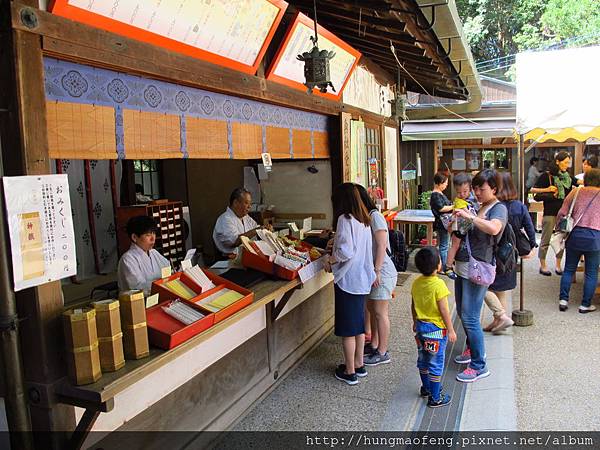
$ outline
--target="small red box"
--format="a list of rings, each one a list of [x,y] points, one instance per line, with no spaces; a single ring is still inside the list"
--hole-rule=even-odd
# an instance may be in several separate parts
[[[167,300],[146,310],[146,317],[149,340],[152,345],[165,350],[171,349],[182,343],[212,326],[216,316],[195,303],[184,300],[179,300],[182,302],[206,315],[205,317],[189,325],[186,325],[163,311],[161,306],[166,306],[171,300]]]
[[[270,261],[267,257],[254,254],[243,248],[242,261],[242,265],[245,267],[251,268],[268,274],[277,276],[277,277],[288,280],[292,280],[298,277],[298,270],[291,270],[277,265]]]
[[[244,295],[239,300],[215,313],[208,311],[214,318],[214,324],[228,317],[252,303],[254,298],[254,293],[229,281],[214,274],[206,269],[202,269],[206,276],[214,283],[216,287],[201,293],[201,287],[196,284],[189,276],[182,272],[178,272],[167,278],[154,281],[152,287],[152,293],[159,293],[160,301],[169,300],[174,300],[179,296],[165,287],[164,283],[178,278],[187,286],[195,292],[199,294],[188,301],[195,304],[210,295],[224,288],[228,288]]]
[[[243,295],[239,300],[213,314],[215,316],[214,323],[217,323],[237,312],[252,303],[254,298],[254,293],[251,291],[235,284],[230,281],[216,275],[209,271],[202,269],[206,275],[213,283],[216,287],[205,292],[190,300],[192,302],[197,303],[203,299],[225,288],[235,291]],[[186,274],[182,274],[182,281],[187,283],[188,281],[193,283]]]

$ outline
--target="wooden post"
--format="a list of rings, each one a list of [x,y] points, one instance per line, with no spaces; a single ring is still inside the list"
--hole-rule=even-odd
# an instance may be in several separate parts
[[[577,142],[574,149],[573,168],[573,175],[576,175],[582,172],[583,154],[585,146],[585,142]]]
[[[351,182],[351,123],[352,115],[349,113],[340,112],[341,133],[342,143],[341,141],[342,163],[342,182]]]
[[[3,23],[1,28],[0,47],[0,79],[4,83],[0,99],[0,107],[8,112],[0,115],[0,138],[2,142],[4,175],[34,175],[50,173],[50,162],[48,152],[44,80],[41,40],[39,35],[12,29],[9,24]],[[60,282],[52,282],[17,293],[18,314],[22,320],[21,337],[26,385],[29,399],[33,431],[71,431],[75,428],[74,408],[55,403],[52,384],[64,376],[65,366],[59,355],[63,354],[60,318],[63,308],[63,300]],[[50,441],[36,442],[38,448],[62,448],[64,441],[59,433],[53,433]],[[11,2],[3,0],[0,4],[0,16],[11,19]],[[32,7],[30,11],[35,16],[38,0],[25,0],[21,2]],[[27,21],[33,27],[32,21]],[[22,15],[19,20],[24,21]]]

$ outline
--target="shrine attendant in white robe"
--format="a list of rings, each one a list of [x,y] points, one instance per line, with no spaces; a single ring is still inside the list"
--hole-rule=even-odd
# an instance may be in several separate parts
[[[217,219],[213,233],[213,239],[216,247],[221,254],[218,256],[230,257],[234,257],[237,252],[237,248],[241,243],[241,236],[245,236],[249,238],[256,236],[256,230],[260,226],[248,215],[252,202],[251,194],[243,188],[237,188],[230,194],[229,207]]]
[[[161,278],[161,272],[162,268],[169,267],[171,263],[157,251],[153,249],[156,237],[156,225],[153,219],[147,216],[137,216],[130,219],[127,224],[127,232],[132,242],[129,250],[122,255],[118,265],[118,283],[120,291],[135,290],[143,290],[145,297],[150,294],[152,282]]]

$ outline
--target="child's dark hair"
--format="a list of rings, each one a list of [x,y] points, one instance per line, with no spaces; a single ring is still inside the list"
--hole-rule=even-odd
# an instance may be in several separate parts
[[[157,228],[156,222],[150,217],[145,215],[141,215],[130,218],[127,223],[126,228],[128,236],[130,237],[134,234],[138,236],[142,236],[144,234],[152,232],[156,232]]]
[[[452,182],[455,187],[459,187],[467,183],[471,183],[472,179],[471,175],[465,172],[461,172],[454,175]]]
[[[430,276],[437,272],[440,260],[439,252],[437,248],[428,246],[419,250],[415,256],[415,264],[420,273],[426,276]]]

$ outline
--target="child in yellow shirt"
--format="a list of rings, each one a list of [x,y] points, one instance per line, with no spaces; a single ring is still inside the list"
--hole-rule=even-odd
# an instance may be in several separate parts
[[[415,257],[415,264],[422,275],[414,281],[411,289],[412,303],[413,328],[418,350],[418,358],[417,365],[422,383],[420,392],[423,397],[428,397],[428,406],[433,408],[444,406],[450,403],[451,396],[442,392],[441,379],[444,370],[445,350],[448,340],[452,343],[456,341],[456,336],[451,319],[447,299],[450,292],[444,282],[436,275],[441,268],[441,260],[438,250],[434,247],[425,247],[418,251]]]

